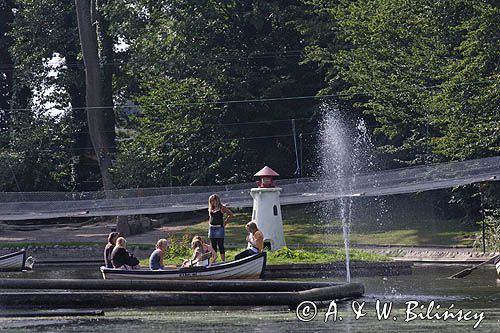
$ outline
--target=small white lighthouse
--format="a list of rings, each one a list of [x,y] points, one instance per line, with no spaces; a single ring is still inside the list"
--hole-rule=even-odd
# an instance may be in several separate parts
[[[259,188],[251,188],[251,195],[254,201],[253,206],[252,220],[254,220],[264,236],[264,243],[269,242],[271,246],[271,250],[274,251],[285,246],[285,244],[279,195],[282,189],[274,187],[273,177],[279,176],[280,175],[270,168],[266,166],[255,174],[256,177],[261,177],[261,181],[257,183]]]

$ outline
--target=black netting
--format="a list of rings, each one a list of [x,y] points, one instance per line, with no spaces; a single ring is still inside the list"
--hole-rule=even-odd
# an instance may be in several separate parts
[[[250,188],[255,187],[255,182],[220,186],[208,186],[130,189],[105,192],[81,192],[77,193],[45,192],[0,193],[0,220],[40,219],[73,216],[103,216],[149,214],[188,211],[206,208],[208,197],[213,193],[219,194],[223,202],[232,207],[251,207],[253,203],[249,193]],[[277,186],[282,188],[281,201],[282,205],[305,203],[329,200],[345,196],[378,196],[417,192],[454,187],[478,182],[494,180],[500,173],[500,156],[459,162],[454,162],[398,169],[355,175],[349,181],[348,189],[332,188],[327,181],[313,178],[284,180],[277,181]]]

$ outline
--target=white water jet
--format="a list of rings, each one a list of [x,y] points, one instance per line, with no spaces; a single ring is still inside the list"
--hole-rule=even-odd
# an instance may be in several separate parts
[[[321,134],[320,154],[321,158],[321,175],[325,182],[323,191],[341,193],[338,206],[327,202],[322,208],[324,214],[323,218],[329,223],[337,216],[341,218],[346,258],[346,279],[350,283],[350,229],[354,202],[352,197],[360,194],[354,194],[356,174],[363,172],[372,167],[371,149],[372,145],[365,125],[362,120],[350,121],[342,116],[337,107],[322,105],[323,119]]]

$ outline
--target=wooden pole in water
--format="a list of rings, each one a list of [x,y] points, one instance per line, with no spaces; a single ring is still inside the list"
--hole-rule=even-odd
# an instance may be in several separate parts
[[[47,290],[51,289],[74,290],[117,290],[180,291],[235,292],[255,292],[278,291],[288,292],[343,285],[345,283],[331,282],[311,282],[289,281],[256,281],[234,280],[215,281],[213,280],[173,280],[169,281],[143,280],[111,280],[89,279],[0,279],[0,289],[30,289]]]
[[[326,301],[361,297],[364,292],[364,286],[358,283],[347,283],[342,285],[319,288],[296,292],[194,292],[180,291],[170,292],[156,291],[152,292],[136,291],[126,291],[120,292],[116,291],[106,292],[85,291],[41,292],[5,292],[0,294],[0,305],[5,307],[34,306],[42,306],[47,308],[68,306],[75,307],[95,307],[96,305],[106,307],[122,306],[126,304],[128,306],[248,306],[276,306],[280,305],[295,306],[304,301]]]

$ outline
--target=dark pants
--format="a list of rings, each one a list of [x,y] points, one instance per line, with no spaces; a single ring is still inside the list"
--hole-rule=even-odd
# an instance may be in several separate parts
[[[255,254],[256,253],[249,249],[246,250],[240,253],[235,256],[235,260],[238,260],[243,258],[248,257]]]
[[[210,238],[211,243],[212,247],[216,253],[218,251],[218,247],[220,249],[220,253],[223,254],[225,254],[224,242],[224,238]]]

